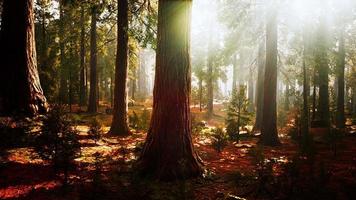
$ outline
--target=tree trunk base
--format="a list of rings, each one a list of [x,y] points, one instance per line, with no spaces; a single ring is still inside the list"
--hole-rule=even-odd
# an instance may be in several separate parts
[[[203,175],[203,164],[199,156],[194,151],[189,138],[187,137],[183,140],[178,140],[174,135],[170,135],[171,138],[167,140],[161,140],[161,142],[159,138],[148,137],[145,144],[142,154],[138,163],[139,172],[144,176],[157,178],[159,180],[166,181],[179,180],[197,177]],[[155,134],[155,136],[162,135],[160,134]]]
[[[128,127],[126,126],[112,126],[107,134],[107,135],[114,136],[120,136],[124,137],[132,135],[132,133]]]

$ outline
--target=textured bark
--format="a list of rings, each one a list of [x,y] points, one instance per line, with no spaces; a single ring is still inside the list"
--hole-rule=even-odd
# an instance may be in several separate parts
[[[34,27],[33,0],[19,0],[15,1],[11,0],[5,0],[3,6],[2,21],[0,35],[0,66],[1,70],[0,77],[0,112],[4,114],[23,114],[31,116],[39,113],[43,113],[47,111],[47,103],[41,87],[37,68],[36,51],[35,42]]]
[[[340,34],[339,47],[338,57],[337,70],[337,87],[338,85],[337,94],[337,107],[336,126],[339,128],[345,128],[345,106],[344,108],[345,102],[345,55],[345,40],[343,31],[342,30]]]
[[[83,4],[81,7],[81,20],[80,18],[81,23],[81,27],[80,44],[80,83],[79,100],[80,106],[85,106],[87,101],[85,100],[87,99],[86,94],[87,94],[86,87],[86,78],[85,73],[86,75],[85,58],[85,18],[84,20],[85,14],[85,10]]]
[[[260,44],[258,56],[258,72],[256,85],[256,118],[254,127],[254,131],[260,131],[262,126],[263,113],[263,109],[264,89],[264,75],[265,69],[264,71],[265,65],[265,44],[264,42]]]
[[[277,78],[277,60],[278,46],[277,44],[278,36],[277,15],[275,10],[271,10],[268,19],[266,26],[266,59],[265,74],[264,87],[263,120],[261,130],[261,142],[265,145],[273,146],[280,144],[278,137],[277,126],[276,117],[277,119],[276,102]]]
[[[96,113],[98,108],[98,90],[97,92],[98,87],[97,66],[97,32],[96,28],[97,20],[97,10],[96,6],[93,6],[91,10],[91,28],[90,49],[90,90],[89,99],[88,112],[92,113]]]
[[[128,0],[122,0],[118,2],[118,22],[117,26],[118,30],[117,34],[117,52],[115,72],[115,81],[114,100],[113,119],[111,127],[109,133],[115,135],[122,135],[122,136],[130,134],[130,131],[128,125],[128,121],[127,114],[128,110],[127,99],[127,84],[128,62],[128,4]]]
[[[322,20],[319,30],[318,35],[318,48],[316,54],[316,59],[318,76],[319,92],[319,96],[317,108],[319,120],[320,120],[320,124],[324,127],[330,127],[330,122],[329,99],[329,77],[328,79],[329,73],[329,67],[327,58],[326,33],[327,33],[326,24],[325,20]]]
[[[191,77],[190,46],[190,25],[192,1],[186,0],[159,0],[158,30],[158,44],[156,61],[156,70],[154,92],[154,100],[152,118],[150,126],[142,154],[139,161],[143,173],[151,175],[162,180],[167,180],[182,179],[200,175],[202,174],[202,169],[199,162],[192,143],[191,132],[190,103]]]

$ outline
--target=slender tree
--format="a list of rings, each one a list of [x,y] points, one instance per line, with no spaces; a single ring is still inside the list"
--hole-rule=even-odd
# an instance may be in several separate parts
[[[3,8],[0,35],[0,66],[1,70],[0,77],[0,112],[6,114],[19,113],[27,115],[34,115],[48,111],[47,110],[47,103],[41,87],[37,67],[36,51],[35,42],[34,19],[33,9],[34,1],[32,0],[20,0],[16,1],[10,0],[3,0]]]
[[[207,87],[207,117],[210,118],[213,116],[213,110],[214,104],[213,106],[214,96],[214,87],[213,70],[213,66],[214,62],[213,58],[213,54],[212,47],[213,49],[212,38],[212,31],[210,31],[208,46],[207,65],[207,83],[206,81]]]
[[[110,134],[121,135],[127,135],[130,133],[128,125],[127,112],[127,84],[128,62],[128,0],[120,0],[118,2],[118,6],[117,31],[117,52],[115,74],[114,104],[113,115],[113,119],[110,131],[109,132]]]
[[[97,66],[97,29],[96,31],[97,25],[97,9],[98,9],[96,5],[93,5],[91,9],[91,28],[90,33],[91,31],[90,44],[90,90],[89,99],[88,112],[95,113],[97,112],[98,106],[98,87]]]
[[[143,174],[152,174],[156,177],[163,180],[168,180],[191,177],[200,175],[202,171],[197,155],[194,150],[191,135],[190,101],[191,79],[190,40],[190,28],[192,0],[159,0],[158,29],[158,42],[156,62],[156,70],[154,92],[153,112],[150,126],[142,154],[139,161]]]
[[[265,69],[264,92],[263,115],[263,120],[261,130],[261,142],[265,145],[277,145],[280,143],[279,141],[277,129],[277,112],[276,110],[277,106],[276,102],[277,78],[277,59],[278,47],[277,42],[278,38],[277,9],[271,9],[269,15],[267,19],[266,30],[266,64]]]

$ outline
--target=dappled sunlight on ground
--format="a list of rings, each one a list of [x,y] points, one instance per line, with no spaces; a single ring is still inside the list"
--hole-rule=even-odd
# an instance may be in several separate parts
[[[279,132],[282,145],[274,147],[260,147],[256,135],[243,134],[238,142],[228,142],[227,146],[219,154],[212,146],[212,141],[210,133],[210,129],[214,128],[222,122],[223,117],[218,112],[211,121],[207,120],[207,128],[199,134],[192,135],[195,149],[202,160],[207,173],[204,179],[194,179],[187,181],[194,193],[195,199],[216,199],[215,195],[219,192],[226,194],[244,194],[246,189],[236,185],[236,174],[250,175],[255,182],[258,167],[261,167],[252,152],[258,148],[262,148],[262,162],[266,164],[271,163],[272,174],[277,177],[283,176],[285,168],[298,154],[298,145],[288,137],[288,128],[281,128]],[[138,157],[146,136],[145,132],[132,130],[133,134],[124,138],[105,135],[109,130],[109,126],[104,126],[102,138],[95,142],[87,133],[89,129],[86,122],[79,124],[75,127],[78,131],[81,147],[81,155],[75,160],[76,168],[70,170],[69,179],[72,195],[77,195],[79,188],[84,187],[84,191],[91,194],[96,172],[99,173],[100,179],[115,195],[120,194],[122,187],[127,192],[138,193],[129,179],[133,164]],[[54,175],[53,167],[39,158],[32,147],[18,147],[7,150],[1,161],[0,182],[0,199],[7,199],[23,197],[32,197],[29,199],[49,199],[49,193],[57,192],[53,196],[57,194],[62,185],[63,174]],[[350,136],[339,142],[338,150],[335,157],[327,144],[317,143],[318,152],[315,163],[325,163],[326,171],[336,188],[340,187],[341,182],[351,187],[355,184],[356,156],[355,137]],[[306,166],[302,166],[304,172],[314,171]],[[77,117],[89,121],[90,117],[88,116]],[[294,122],[292,120],[286,127],[292,127]],[[110,119],[106,116],[99,116],[100,119]],[[355,127],[349,126],[350,131],[356,130]],[[301,161],[307,161],[306,157],[300,157]],[[199,119],[203,119],[203,113],[200,113]],[[143,109],[142,106],[136,109]]]

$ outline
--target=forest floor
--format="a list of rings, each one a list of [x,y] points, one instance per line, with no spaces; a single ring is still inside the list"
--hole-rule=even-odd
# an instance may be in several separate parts
[[[204,134],[193,134],[194,145],[204,164],[205,172],[203,177],[183,181],[169,182],[162,182],[140,178],[135,171],[134,165],[146,136],[145,132],[134,132],[131,136],[124,138],[103,136],[97,143],[88,138],[87,132],[89,128],[85,119],[91,117],[82,113],[78,118],[84,121],[76,126],[80,134],[81,156],[75,160],[76,167],[70,171],[69,184],[66,188],[62,186],[63,173],[55,175],[50,164],[40,159],[36,154],[33,147],[27,143],[7,146],[0,156],[0,199],[114,199],[137,200],[152,199],[196,199],[200,200],[233,199],[356,199],[356,141],[355,126],[350,126],[346,134],[336,142],[332,144],[325,142],[315,142],[315,153],[308,155],[300,154],[300,149],[297,143],[288,136],[286,127],[279,130],[282,145],[275,147],[263,147],[257,144],[258,138],[254,136],[242,137],[239,143],[231,142],[219,153],[211,146],[211,136]],[[217,110],[215,119],[208,122],[208,126],[217,126],[224,118]],[[103,114],[99,116],[107,132],[110,119],[109,115]],[[14,143],[14,141],[4,140],[2,135],[1,140]],[[194,107],[192,112],[198,112]]]

